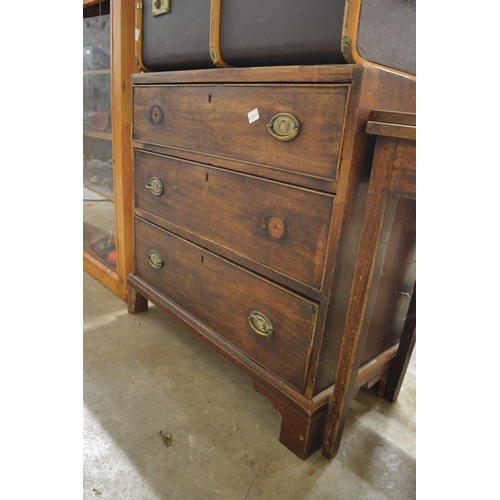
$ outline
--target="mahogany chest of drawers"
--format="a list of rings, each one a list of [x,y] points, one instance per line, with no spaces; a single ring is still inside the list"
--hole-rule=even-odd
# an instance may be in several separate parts
[[[326,409],[333,386],[352,283],[374,143],[364,129],[373,109],[415,112],[415,80],[373,67],[347,65],[203,70],[133,74],[133,127],[135,202],[135,271],[126,278],[129,286],[128,308],[131,314],[146,309],[148,299],[249,375],[256,390],[268,397],[282,415],[281,442],[303,459],[321,446]],[[396,350],[415,277],[414,214],[404,210],[392,215],[392,225],[382,232],[390,250],[377,262],[382,278],[370,289],[368,333],[358,377],[359,386],[382,378]]]

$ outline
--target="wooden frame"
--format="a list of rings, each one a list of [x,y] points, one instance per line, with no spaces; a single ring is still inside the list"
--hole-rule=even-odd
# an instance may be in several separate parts
[[[131,90],[130,77],[137,69],[134,58],[134,3],[124,0],[110,0],[111,18],[111,85],[112,103],[111,107],[112,117],[112,148],[114,163],[114,200],[117,261],[116,272],[108,268],[85,252],[83,256],[83,267],[86,272],[101,282],[118,296],[125,301],[127,293],[126,276],[131,272],[133,265],[133,245],[132,236],[133,222],[131,201],[132,197],[131,171],[132,165],[131,130],[132,115],[131,108]],[[93,0],[83,0],[83,8],[100,3]]]
[[[84,8],[98,4],[103,2],[103,0],[83,0],[83,8]]]
[[[381,240],[382,228],[385,222],[391,219],[399,199],[408,199],[410,204],[416,202],[416,115],[412,113],[397,113],[382,111],[375,111],[367,125],[367,133],[377,136],[360,243],[356,262],[355,273],[356,279],[352,287],[334,388],[326,424],[323,448],[323,454],[328,458],[332,458],[337,454],[350,404],[360,386],[357,379],[360,366],[360,357],[366,340],[367,324],[370,320],[368,310],[369,290],[376,278],[376,265],[377,255],[384,251],[384,244]],[[416,291],[414,286],[400,342],[392,369],[387,371],[381,392],[389,401],[396,401],[415,342],[416,306]]]

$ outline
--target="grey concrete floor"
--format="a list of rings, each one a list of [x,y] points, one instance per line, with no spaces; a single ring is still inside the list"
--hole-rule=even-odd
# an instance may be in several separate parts
[[[320,449],[303,462],[278,442],[281,416],[266,398],[256,393],[245,375],[152,305],[147,312],[129,316],[125,303],[92,277],[84,273],[83,445],[83,499],[150,500],[162,499],[241,500],[412,499],[416,497],[416,375],[414,354],[398,400],[394,404],[378,398],[374,392],[362,389],[352,404],[338,456],[330,461],[323,457]],[[159,431],[169,432],[172,437],[171,446],[165,446]]]

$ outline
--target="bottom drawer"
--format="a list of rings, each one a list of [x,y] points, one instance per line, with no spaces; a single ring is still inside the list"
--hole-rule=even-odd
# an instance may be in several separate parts
[[[136,274],[148,283],[264,367],[300,391],[304,391],[310,351],[316,323],[318,304],[304,298],[181,238],[144,221],[136,218],[135,228],[136,262]]]

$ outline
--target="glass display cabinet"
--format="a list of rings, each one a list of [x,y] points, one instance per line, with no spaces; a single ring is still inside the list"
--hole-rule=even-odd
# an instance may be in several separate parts
[[[100,281],[120,297],[126,299],[126,276],[131,270],[132,221],[130,176],[131,164],[131,150],[130,133],[131,111],[130,74],[137,71],[134,54],[134,3],[123,0],[108,0],[104,1],[84,0],[83,5],[83,242],[84,270]]]

